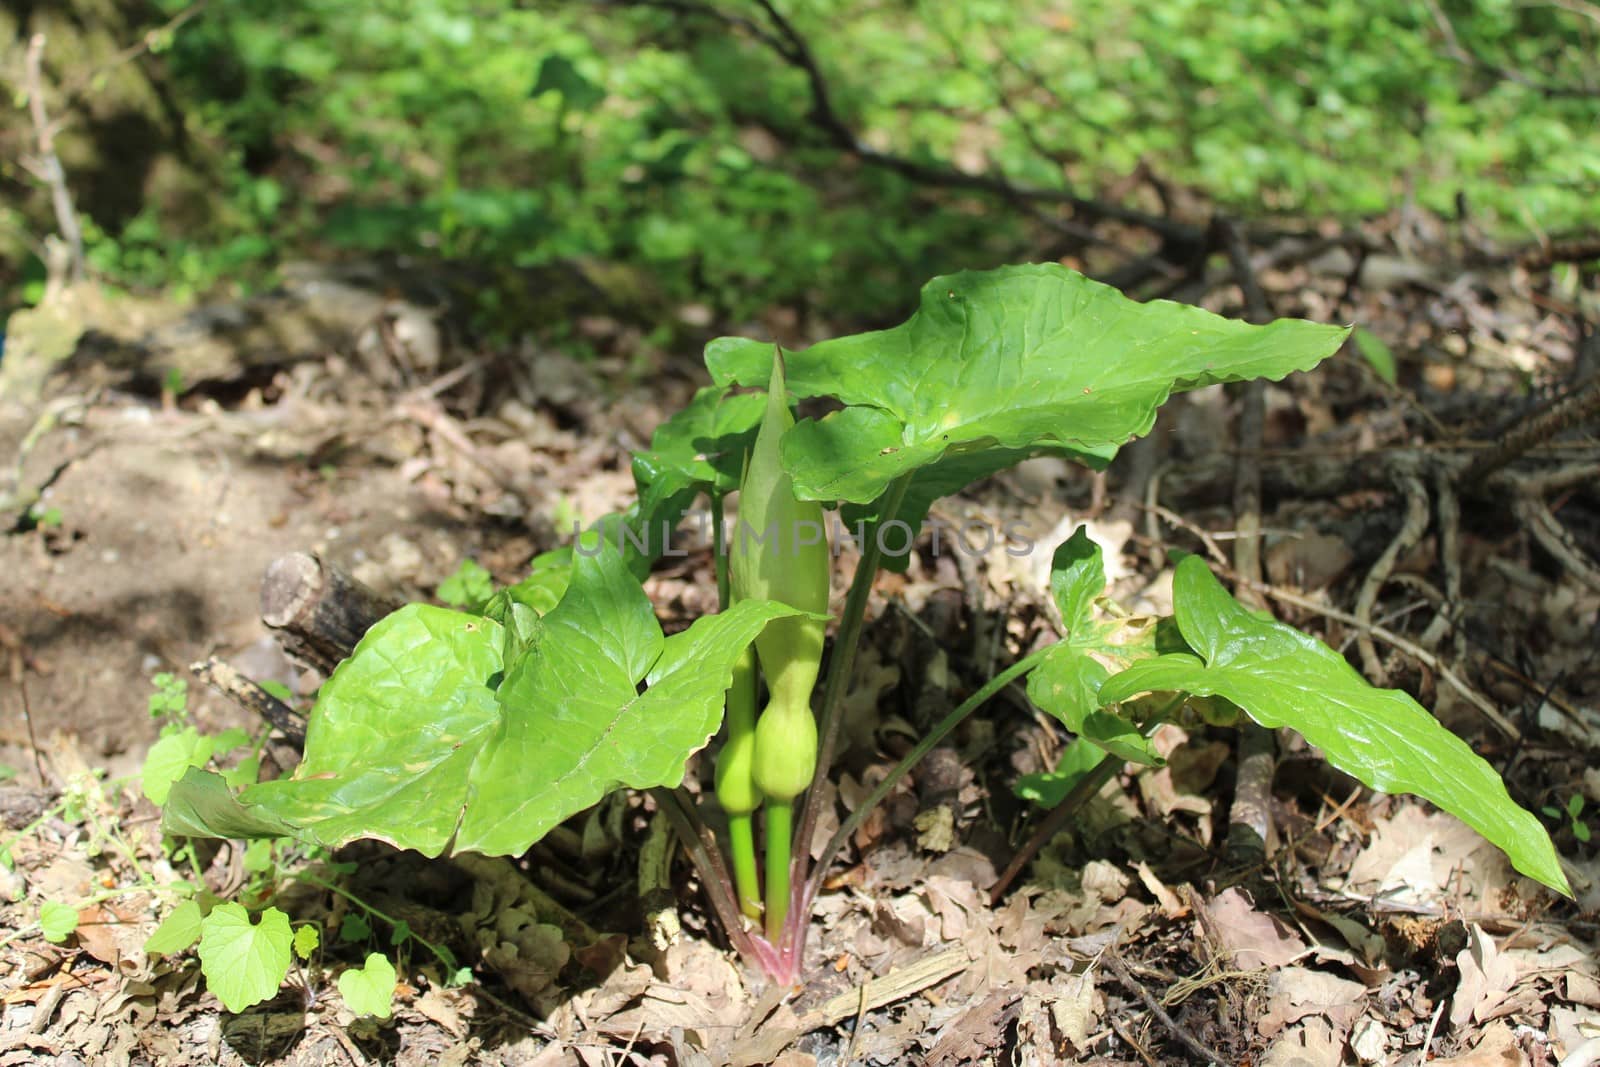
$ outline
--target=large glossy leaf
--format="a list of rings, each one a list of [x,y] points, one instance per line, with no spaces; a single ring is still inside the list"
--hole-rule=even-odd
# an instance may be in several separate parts
[[[1101,684],[1098,697],[1108,705],[1146,691],[1170,690],[1226,697],[1266,727],[1291,727],[1320,749],[1330,762],[1376,790],[1420,795],[1463,820],[1504,851],[1520,872],[1571,895],[1549,836],[1537,818],[1513,802],[1497,772],[1406,693],[1372,687],[1339,654],[1313,638],[1280,623],[1251,614],[1227,594],[1200,557],[1188,557],[1177,566],[1174,583],[1174,615],[1186,641],[1197,655],[1170,654],[1139,662]]]
[[[875,524],[881,519],[884,524],[883,542],[886,548],[880,564],[886,571],[905,572],[913,552],[915,536],[935,501],[1011,467],[1035,454],[1036,449],[1007,449],[995,447],[979,451],[950,453],[917,471],[900,506],[893,515],[881,515],[884,503],[881,499],[865,504],[844,504],[840,509],[841,519],[853,537],[877,536]],[[903,530],[886,524],[903,523]]]
[[[574,588],[583,591],[546,616],[540,638],[507,674],[498,696],[504,712],[496,737],[470,776],[472,794],[455,847],[492,854],[517,854],[570,814],[592,805],[615,788],[679,784],[688,756],[703,747],[719,727],[734,662],[770,619],[795,614],[791,609],[765,601],[742,601],[726,612],[697,620],[689,629],[664,641],[644,592],[618,567],[602,570],[585,559],[574,577]]]
[[[1218,382],[1282,376],[1314,366],[1339,348],[1347,329],[1295,320],[1255,326],[1163,300],[1140,305],[1113,289],[1052,263],[946,275],[925,285],[918,312],[899,327],[825,341],[788,357],[790,391],[796,396],[834,396],[848,406],[822,419],[801,421],[784,439],[784,460],[802,497],[869,504],[900,474],[923,471],[946,457],[1008,449],[1007,463],[1031,453],[1054,452],[1102,467],[1126,441],[1150,431],[1158,407],[1174,392]],[[770,345],[722,338],[707,347],[706,362],[717,384],[764,385],[770,366]]]
[[[769,620],[796,613],[772,602],[749,600],[665,640],[644,592],[613,545],[593,542],[573,554],[571,583],[560,603],[527,630],[521,657],[503,672],[503,628],[491,618],[412,604],[378,623],[325,685],[308,727],[305,758],[293,777],[250,787],[235,799],[213,776],[194,769],[174,788],[166,819],[169,832],[213,836],[292,834],[332,847],[367,836],[434,856],[447,850],[519,854],[561,820],[595,803],[614,788],[678,784],[689,756],[705,745],[717,728],[734,661]]]
[[[182,779],[175,783],[163,808],[162,833],[176,837],[213,837],[233,839],[265,839],[295,836],[297,830],[263,810],[246,808],[236,797],[221,774],[191,767]]]
[[[433,855],[440,852],[453,833],[465,801],[466,775],[500,719],[493,678],[501,670],[501,627],[490,618],[414,603],[378,622],[324,686],[308,725],[304,758],[293,776],[248,788],[240,798],[249,807],[308,832],[329,846],[368,836]]]

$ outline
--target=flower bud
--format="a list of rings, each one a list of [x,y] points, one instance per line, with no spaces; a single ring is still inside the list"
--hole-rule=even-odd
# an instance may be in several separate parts
[[[781,465],[781,438],[794,423],[788,404],[781,353],[775,352],[766,409],[741,486],[738,523],[730,549],[730,572],[735,599],[769,599],[817,615],[827,614],[831,567],[821,504],[795,499],[792,479]],[[770,797],[789,800],[809,783],[816,759],[816,725],[810,709],[810,697],[819,673],[826,622],[815,617],[790,617],[771,621],[755,643],[771,699],[756,729],[755,784]]]

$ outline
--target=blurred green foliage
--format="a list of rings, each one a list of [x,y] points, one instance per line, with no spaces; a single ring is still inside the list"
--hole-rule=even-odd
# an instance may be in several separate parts
[[[869,318],[899,307],[921,278],[1038,253],[1051,236],[1034,218],[992,197],[927,188],[844,155],[807,119],[813,102],[803,72],[738,24],[686,13],[700,0],[660,7],[553,0],[224,0],[177,33],[161,57],[191,129],[228,147],[225,226],[204,235],[180,232],[150,211],[113,235],[90,230],[95,265],[111,277],[201,288],[216,280],[263,277],[275,260],[334,252],[412,252],[512,269],[583,259],[646,266],[669,300],[702,302],[736,318],[782,302]],[[1332,0],[1325,4],[1199,0],[774,0],[809,41],[839,114],[872,148],[958,170],[999,172],[1017,183],[1097,195],[1142,164],[1167,183],[1193,187],[1236,214],[1354,218],[1389,210],[1408,197],[1448,215],[1462,196],[1479,224],[1510,237],[1595,225],[1600,179],[1598,21],[1574,5],[1531,6],[1516,0]],[[756,0],[715,0],[717,11],[772,35],[772,24]],[[160,0],[169,15],[185,0]]]

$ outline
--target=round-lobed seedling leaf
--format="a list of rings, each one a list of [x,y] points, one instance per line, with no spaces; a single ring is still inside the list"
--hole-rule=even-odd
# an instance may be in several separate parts
[[[158,806],[165,803],[174,784],[192,767],[203,767],[210,759],[216,746],[216,739],[202,733],[192,726],[185,726],[163,736],[152,745],[145,759],[142,774],[142,790],[147,799]]]
[[[201,938],[203,917],[200,901],[193,899],[180,902],[147,939],[143,947],[146,953],[171,956],[184,951],[193,946]]]
[[[275,996],[287,975],[291,960],[292,934],[288,917],[276,908],[267,907],[256,924],[243,906],[236,903],[224,903],[216,906],[202,921],[202,932],[198,951],[208,986],[228,1011],[236,1013]]]
[[[390,1017],[396,981],[396,969],[383,954],[374,952],[368,955],[362,968],[352,968],[340,974],[337,983],[340,993],[349,1009],[359,1015],[367,1015],[385,1019]]]
[[[295,929],[292,947],[295,954],[301,961],[308,960],[320,945],[320,932],[316,926],[308,924]]]
[[[80,916],[76,907],[55,901],[46,901],[41,905],[39,921],[42,932],[47,941],[58,944],[67,940],[76,930],[79,924]]]

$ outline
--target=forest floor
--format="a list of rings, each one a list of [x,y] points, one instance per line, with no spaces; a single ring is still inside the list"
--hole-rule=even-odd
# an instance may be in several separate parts
[[[973,719],[862,827],[816,909],[805,989],[787,997],[765,988],[713,934],[686,862],[674,866],[676,922],[640,904],[640,849],[657,824],[648,797],[621,795],[575,818],[518,861],[429,861],[373,845],[321,859],[295,847],[169,852],[138,773],[161,724],[149,711],[158,672],[186,680],[185,713],[206,732],[259,725],[188,672],[212,655],[308,704],[320,679],[284,656],[259,618],[260,576],[280,555],[311,551],[394,599],[428,599],[470,557],[505,583],[582,524],[630,503],[628,453],[689,396],[702,373],[692,353],[650,354],[635,331],[600,319],[584,323],[591,358],[530,346],[514,356],[448,352],[412,366],[394,349],[383,373],[341,349],[170,395],[78,371],[55,379],[42,405],[0,405],[0,454],[18,456],[18,481],[44,490],[30,510],[0,516],[0,810],[6,824],[0,871],[0,1065],[50,1057],[61,1063],[841,1064],[1150,1063],[1565,1065],[1600,1063],[1599,868],[1585,818],[1600,797],[1600,583],[1600,444],[1552,435],[1517,461],[1530,489],[1513,500],[1450,492],[1407,458],[1479,449],[1585,372],[1572,293],[1516,266],[1466,271],[1444,239],[1409,252],[1428,269],[1381,280],[1335,262],[1261,270],[1274,313],[1362,323],[1395,357],[1393,385],[1351,347],[1315,372],[1266,387],[1262,450],[1241,455],[1230,438],[1246,393],[1218,388],[1187,395],[1103,477],[1039,459],[938,506],[945,520],[1030,531],[1039,551],[924,545],[906,575],[881,579],[860,656],[837,781],[848,806],[973,685],[1047,636],[1049,550],[1083,522],[1104,547],[1114,596],[1137,610],[1161,609],[1170,589],[1169,547],[1232,554],[1234,476],[1243,461],[1261,478],[1265,605],[1416,695],[1502,772],[1518,802],[1544,812],[1580,900],[1569,903],[1513,874],[1501,853],[1423,802],[1365,792],[1290,737],[1254,737],[1271,784],[1266,859],[1244,864],[1227,842],[1242,807],[1239,734],[1164,728],[1165,768],[1118,775],[995,904],[987,891],[1041,813],[1012,791],[1018,776],[1051,769],[1067,737],[1013,691]],[[272,1002],[232,1015],[206,989],[192,951],[160,958],[143,949],[186,876],[221,896],[267,900],[322,930],[322,947]],[[646,585],[669,630],[715,605],[710,550],[692,542]],[[400,959],[393,1017],[360,1017],[345,1007],[334,978],[375,948]],[[40,909],[54,902],[78,910],[76,932],[46,939]],[[1224,283],[1197,296],[1213,309],[1239,314],[1239,289]],[[471,975],[456,973],[427,946],[443,946]]]

